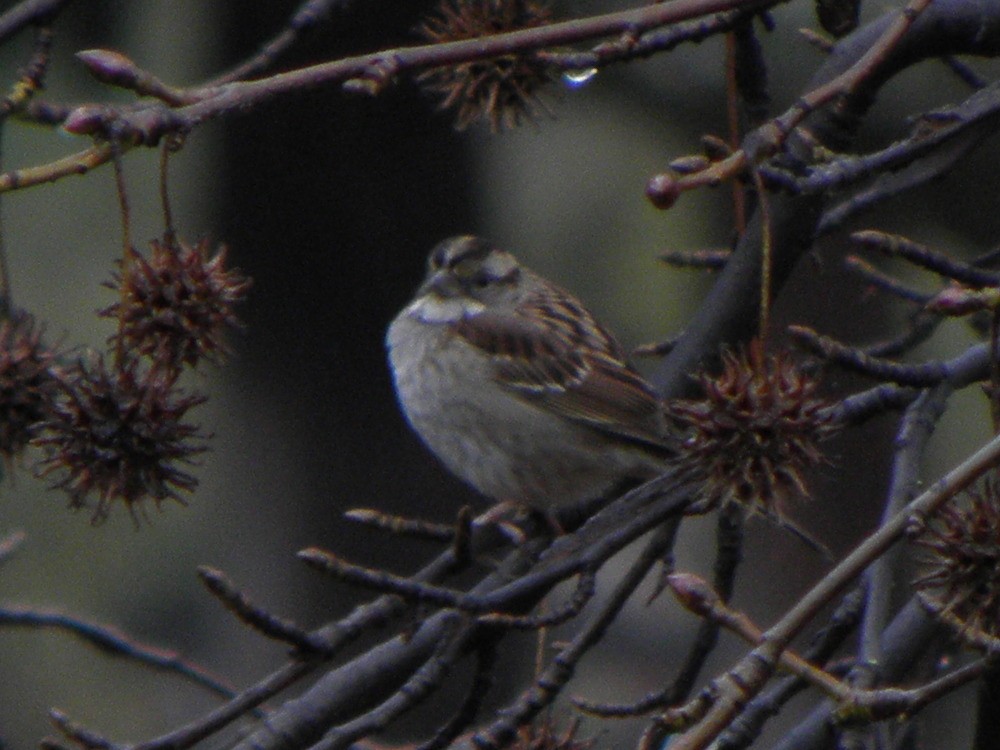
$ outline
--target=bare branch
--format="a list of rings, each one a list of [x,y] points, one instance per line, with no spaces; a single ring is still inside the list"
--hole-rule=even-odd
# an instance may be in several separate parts
[[[0,43],[29,25],[45,25],[51,23],[61,10],[69,4],[70,0],[24,0],[0,16]]]
[[[91,622],[59,612],[22,607],[0,607],[0,626],[50,628],[65,631],[108,653],[127,658],[155,669],[176,674],[222,697],[229,698],[235,695],[234,690],[202,667],[184,658],[177,653],[155,648],[137,641],[111,627]]]

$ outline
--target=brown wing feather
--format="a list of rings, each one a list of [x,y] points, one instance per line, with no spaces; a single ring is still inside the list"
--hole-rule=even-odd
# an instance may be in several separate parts
[[[661,425],[661,405],[649,385],[627,362],[621,346],[587,311],[565,296],[539,295],[520,306],[515,314],[485,311],[453,324],[455,333],[493,358],[497,380],[522,396],[568,418],[596,429],[658,448],[666,448],[666,441]]]

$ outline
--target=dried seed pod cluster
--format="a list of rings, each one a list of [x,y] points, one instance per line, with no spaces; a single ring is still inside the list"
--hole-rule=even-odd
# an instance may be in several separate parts
[[[237,271],[225,269],[226,248],[222,247],[212,256],[207,239],[191,246],[183,242],[152,240],[149,258],[134,252],[123,262],[123,268],[107,285],[120,293],[120,300],[102,311],[101,316],[118,318],[120,343],[135,354],[149,358],[154,367],[174,371],[184,366],[196,366],[202,358],[217,361],[228,352],[223,337],[226,328],[239,325],[233,307],[244,298],[250,285],[250,280]]]
[[[802,371],[785,354],[765,355],[761,342],[755,341],[742,353],[728,352],[723,355],[723,369],[719,376],[703,373],[697,378],[703,397],[696,400],[676,400],[668,403],[668,414],[682,434],[677,461],[685,471],[703,481],[701,506],[707,509],[730,503],[771,518],[781,518],[783,500],[793,494],[808,495],[804,475],[806,471],[826,461],[818,444],[836,430],[826,401],[817,394],[819,381]]]
[[[55,352],[42,342],[42,332],[29,315],[16,314],[0,323],[0,455],[9,460],[22,453],[43,422],[49,417],[59,389],[59,380]]]
[[[975,645],[992,651],[1000,647],[1000,479],[995,474],[960,499],[954,499],[939,509],[915,542],[925,549],[926,571],[914,583],[920,599],[935,615],[953,626],[962,638]]]
[[[106,518],[111,502],[120,498],[134,516],[143,498],[152,498],[158,506],[163,499],[172,498],[184,503],[178,491],[189,492],[198,484],[193,476],[178,468],[176,464],[190,464],[194,457],[205,450],[203,436],[197,427],[183,421],[188,410],[206,400],[202,395],[184,393],[177,388],[173,379],[156,370],[144,367],[135,360],[109,368],[101,357],[88,362],[79,362],[68,371],[62,382],[64,396],[57,402],[44,432],[36,441],[47,453],[39,468],[41,476],[56,473],[58,478],[54,486],[66,491],[74,508],[85,507],[90,494],[97,494],[98,500],[93,518],[96,523]]]
[[[544,105],[538,98],[539,91],[553,80],[553,70],[535,54],[511,54],[436,68],[421,74],[417,79],[426,89],[441,96],[440,109],[453,109],[456,114],[456,127],[461,130],[482,119],[487,119],[495,132],[503,127],[514,128],[523,121],[532,119]],[[539,26],[550,22],[550,12],[547,6],[534,0],[467,0],[459,2],[444,0],[435,16],[425,21],[416,31],[429,43],[451,42]]]
[[[225,248],[212,255],[205,240],[192,246],[170,237],[152,242],[149,258],[129,249],[109,287],[119,292],[119,301],[99,313],[117,320],[118,330],[110,339],[114,356],[90,355],[61,370],[33,442],[44,451],[37,473],[54,477],[54,486],[68,493],[72,508],[85,508],[95,496],[93,522],[105,520],[113,502],[120,499],[137,521],[145,511],[141,502],[151,498],[157,506],[167,498],[183,503],[182,493],[192,491],[198,482],[184,467],[206,450],[204,432],[186,420],[190,410],[205,400],[205,396],[186,392],[177,384],[184,368],[196,366],[203,358],[218,362],[227,351],[223,338],[226,329],[239,324],[233,307],[244,298],[251,281],[237,271],[225,269]],[[39,369],[46,361],[44,355],[21,355],[21,361],[34,361]],[[28,334],[22,349],[38,341]],[[25,399],[33,391],[23,387]],[[0,351],[0,378],[4,355]],[[8,340],[0,333],[0,345]]]

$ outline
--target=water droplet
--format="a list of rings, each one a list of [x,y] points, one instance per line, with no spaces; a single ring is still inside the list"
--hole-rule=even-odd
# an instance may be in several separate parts
[[[566,85],[570,88],[579,88],[585,85],[595,77],[599,69],[594,67],[583,69],[569,70],[563,73],[563,79]]]

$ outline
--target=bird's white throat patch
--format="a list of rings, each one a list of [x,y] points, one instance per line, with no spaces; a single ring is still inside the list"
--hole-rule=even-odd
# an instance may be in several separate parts
[[[481,302],[466,297],[456,298],[442,298],[435,294],[429,294],[421,297],[412,302],[407,309],[408,314],[426,323],[453,323],[484,311],[485,307]]]

